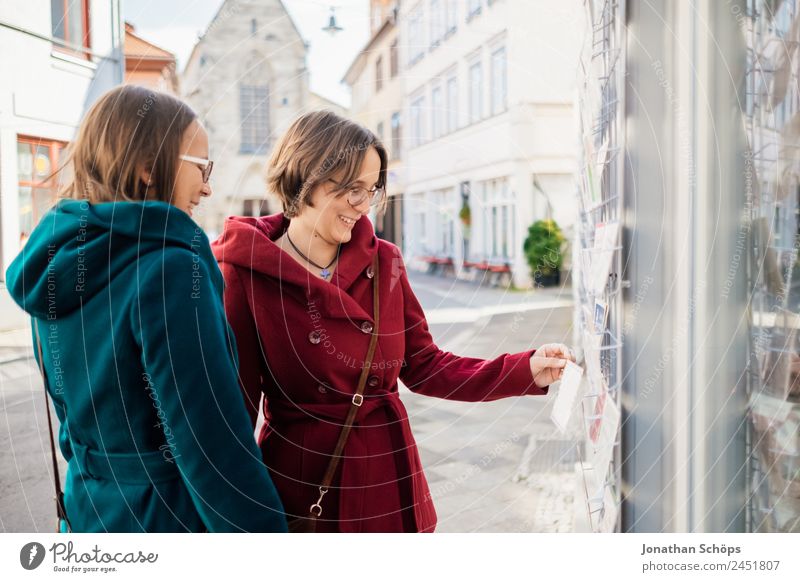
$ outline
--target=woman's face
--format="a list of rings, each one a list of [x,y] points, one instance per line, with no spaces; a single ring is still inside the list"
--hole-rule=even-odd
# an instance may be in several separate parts
[[[331,244],[347,243],[351,238],[353,229],[357,221],[369,212],[370,206],[369,198],[357,206],[350,205],[347,195],[337,196],[338,188],[333,182],[327,181],[317,185],[312,192],[311,199],[313,206],[307,205],[292,221],[299,221],[307,228]],[[360,186],[367,189],[372,189],[379,179],[381,167],[380,156],[373,146],[366,151],[356,179],[347,186]],[[342,177],[340,173],[336,173],[330,178],[340,184]]]
[[[203,183],[203,170],[201,164],[179,159],[172,201],[173,205],[192,215],[192,209],[198,205],[202,197],[211,195],[212,191],[209,183]],[[195,119],[184,132],[181,143],[180,154],[202,159],[208,159],[208,135],[200,122]]]

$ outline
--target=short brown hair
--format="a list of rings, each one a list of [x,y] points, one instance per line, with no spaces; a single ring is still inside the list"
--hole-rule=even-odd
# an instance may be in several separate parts
[[[356,179],[367,150],[373,146],[379,154],[381,165],[377,187],[385,189],[388,158],[385,147],[371,131],[356,123],[327,110],[321,110],[305,114],[296,119],[276,144],[267,166],[267,186],[281,200],[285,215],[290,218],[296,216],[305,205],[310,205],[311,194],[315,186],[326,181],[339,171],[345,171],[340,181],[344,187]]]
[[[170,203],[177,173],[181,144],[184,132],[198,116],[187,104],[173,96],[136,85],[123,85],[107,92],[94,103],[82,121],[75,139],[70,146],[66,166],[70,167],[72,175],[60,194],[65,197],[90,200],[90,202],[160,200]],[[152,174],[152,186],[143,183],[137,170],[142,166],[146,167]]]

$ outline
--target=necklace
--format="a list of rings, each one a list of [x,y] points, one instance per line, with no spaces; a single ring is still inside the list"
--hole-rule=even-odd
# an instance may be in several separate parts
[[[287,229],[286,236],[287,240],[298,255],[308,263],[320,270],[320,275],[323,279],[327,279],[331,275],[330,268],[337,259],[338,259],[339,251],[341,245],[337,245],[337,252],[333,259],[327,266],[322,266],[313,261],[301,252],[299,248],[292,242]]]

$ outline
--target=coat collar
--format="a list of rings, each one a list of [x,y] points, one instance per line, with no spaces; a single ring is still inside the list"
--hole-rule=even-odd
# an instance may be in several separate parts
[[[378,250],[378,242],[369,218],[363,215],[353,228],[351,240],[342,246],[340,257],[330,282],[325,281],[314,276],[274,242],[287,230],[290,220],[282,213],[261,217],[230,217],[226,220],[223,233],[212,245],[213,254],[219,262],[226,262],[280,281],[281,283],[299,287],[307,297],[317,297],[323,300],[332,311],[340,312],[341,316],[354,316],[353,310],[360,311],[361,318],[370,316],[358,305],[347,305],[346,292],[371,264]]]

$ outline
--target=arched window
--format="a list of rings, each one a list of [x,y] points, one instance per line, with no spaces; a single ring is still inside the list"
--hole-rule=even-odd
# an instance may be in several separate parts
[[[268,64],[264,58],[258,53],[252,53],[244,62],[245,69],[240,77],[239,92],[240,124],[240,153],[262,154],[267,153],[270,147],[270,99],[269,86],[270,72]]]

